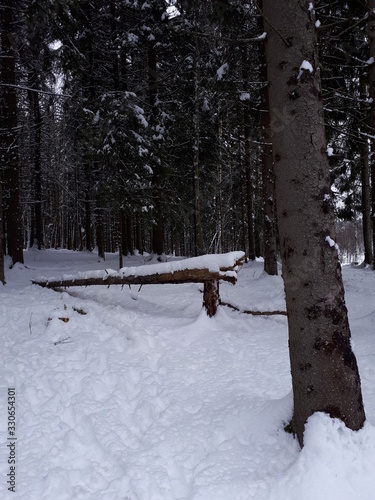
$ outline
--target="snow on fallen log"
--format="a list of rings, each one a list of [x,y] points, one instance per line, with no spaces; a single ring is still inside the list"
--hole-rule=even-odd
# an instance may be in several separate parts
[[[244,261],[246,255],[242,252],[231,252],[224,254],[205,255],[172,262],[146,265],[135,267],[126,267],[117,271],[109,269],[96,271],[80,272],[75,275],[64,275],[59,278],[50,278],[40,277],[31,283],[50,288],[95,285],[130,285],[180,283],[203,283],[207,281],[224,280],[234,284],[237,279],[237,271]]]
[[[54,289],[62,287],[98,285],[127,285],[198,283],[204,283],[203,304],[210,318],[215,314],[220,301],[219,292],[219,281],[223,280],[235,284],[237,280],[237,271],[246,258],[244,252],[229,252],[231,253],[206,255],[167,263],[161,263],[136,267],[123,268],[118,271],[110,270],[82,272],[75,275],[64,275],[60,278],[40,278],[31,282],[40,286]]]

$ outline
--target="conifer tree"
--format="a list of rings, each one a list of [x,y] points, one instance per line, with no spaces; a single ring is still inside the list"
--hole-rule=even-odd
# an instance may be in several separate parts
[[[19,195],[19,152],[16,77],[17,35],[16,30],[17,26],[15,16],[17,7],[13,1],[5,0],[0,8],[1,48],[1,56],[0,60],[1,70],[1,82],[0,111],[1,121],[0,125],[1,137],[0,152],[1,164],[4,168],[3,177],[5,188],[3,194],[3,202],[5,209],[8,253],[12,258],[12,264],[24,262],[23,251],[22,222]]]
[[[275,165],[277,203],[280,239],[289,328],[289,344],[294,401],[293,427],[302,446],[305,422],[315,411],[327,412],[333,418],[340,418],[350,429],[357,430],[362,427],[365,419],[358,368],[350,343],[350,332],[340,265],[335,241],[328,160],[327,156],[316,33],[315,15],[312,3],[296,3],[290,0],[275,2],[264,0],[263,5],[267,36],[266,48],[271,117],[283,116],[286,121],[285,126],[273,129],[273,154]]]

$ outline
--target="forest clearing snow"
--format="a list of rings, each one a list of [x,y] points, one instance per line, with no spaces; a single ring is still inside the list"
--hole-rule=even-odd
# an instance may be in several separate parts
[[[1,339],[0,390],[0,497],[30,500],[320,500],[373,500],[375,496],[375,275],[372,270],[347,267],[343,269],[354,348],[360,370],[367,421],[363,430],[353,433],[339,421],[320,413],[312,416],[307,423],[304,449],[300,451],[297,441],[283,430],[292,413],[292,403],[286,316],[249,316],[222,306],[214,318],[209,319],[202,307],[202,286],[194,284],[154,285],[140,287],[101,286],[69,288],[60,293],[30,284],[31,279],[117,267],[117,255],[108,254],[106,262],[99,263],[94,253],[32,250],[25,252],[25,266],[19,265],[6,272],[7,286],[0,286],[0,331]],[[221,298],[243,310],[285,310],[282,278],[266,276],[261,260],[243,265],[236,285],[220,283]],[[16,395],[16,493],[8,491],[9,455],[7,424],[7,390],[14,387]],[[126,266],[137,266],[144,263],[141,255],[125,259]]]

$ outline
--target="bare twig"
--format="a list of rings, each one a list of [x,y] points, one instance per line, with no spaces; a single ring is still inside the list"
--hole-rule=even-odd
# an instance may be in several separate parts
[[[7,87],[15,88],[16,90],[32,92],[39,93],[37,94],[50,95],[56,97],[72,98],[72,95],[53,92],[45,91],[38,89],[34,89],[30,87],[19,85],[4,83],[0,83],[0,86]]]
[[[73,343],[73,340],[69,340],[71,339],[71,337],[67,337],[65,338],[64,338],[58,341],[54,342],[54,345],[70,343]]]
[[[33,313],[31,312],[29,321],[29,325],[30,335],[32,335],[32,315]]]
[[[282,315],[286,316],[288,312],[279,310],[273,311],[261,311],[243,310],[231,304],[226,302],[220,301],[220,305],[221,305],[225,306],[242,313],[247,314],[258,316]]]

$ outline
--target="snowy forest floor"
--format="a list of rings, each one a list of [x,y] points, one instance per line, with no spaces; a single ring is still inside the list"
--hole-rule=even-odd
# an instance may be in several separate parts
[[[375,272],[345,265],[343,271],[355,353],[358,360],[367,419],[364,429],[355,433],[321,413],[309,418],[302,452],[293,436],[283,431],[292,414],[291,383],[288,352],[286,316],[249,316],[222,306],[214,318],[209,319],[202,307],[201,285],[154,285],[128,288],[100,286],[68,289],[61,293],[31,285],[30,281],[40,276],[50,277],[103,268],[117,269],[117,256],[109,253],[105,262],[98,263],[95,254],[64,251],[31,251],[25,252],[25,263],[6,272],[7,286],[0,286],[0,325],[1,347],[0,384],[0,497],[30,500],[277,500],[374,500],[375,493]],[[260,310],[285,310],[282,278],[266,276],[261,260],[242,266],[237,285],[221,284],[221,299],[243,309]],[[9,454],[7,424],[7,390],[10,386],[16,390],[16,493],[8,492]],[[124,264],[133,266],[145,263],[142,256],[128,257]]]

